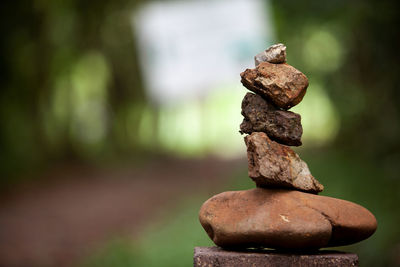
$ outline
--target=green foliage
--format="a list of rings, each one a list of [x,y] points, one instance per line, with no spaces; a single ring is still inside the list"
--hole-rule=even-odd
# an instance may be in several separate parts
[[[160,110],[146,102],[137,55],[135,36],[132,32],[131,17],[135,8],[146,1],[104,0],[93,3],[74,0],[52,1],[34,1],[9,1],[3,5],[0,13],[2,40],[0,47],[0,80],[2,88],[0,95],[0,173],[4,177],[60,160],[97,160],[102,158],[141,153],[145,147],[152,152],[162,149],[188,155],[207,153],[216,144],[215,136],[219,136],[218,131],[198,141],[202,131],[190,131],[192,127],[209,127],[204,121],[220,124],[225,122],[211,120],[216,112],[227,111],[231,107],[221,100],[219,111],[206,100],[199,120],[195,103],[178,111]],[[400,96],[397,80],[400,36],[397,32],[399,1],[361,1],[351,2],[343,0],[324,2],[313,0],[299,1],[273,0],[271,4],[278,40],[288,45],[288,62],[301,70],[310,77],[309,100],[306,94],[307,107],[299,108],[304,114],[305,136],[332,139],[336,136],[336,145],[348,147],[386,162],[391,162],[400,157],[400,113],[397,101]],[[326,117],[326,121],[319,124],[319,129],[311,134],[307,128],[311,120],[308,106],[313,108],[316,117]],[[173,119],[177,120],[182,118],[187,127],[174,127]],[[182,113],[171,119],[171,113]],[[233,126],[223,124],[220,128]]]
[[[310,0],[303,1],[275,0],[272,6],[278,34],[278,41],[285,43],[288,47],[288,61],[301,70],[309,77],[311,82],[316,80],[332,100],[340,118],[340,129],[336,144],[345,147],[350,147],[360,153],[366,153],[376,160],[385,160],[394,156],[399,157],[400,137],[400,109],[397,102],[400,97],[400,92],[397,78],[399,71],[399,52],[400,36],[394,25],[398,25],[400,16],[398,17],[399,1],[350,1],[340,0],[327,2]],[[309,89],[312,90],[312,82]]]
[[[134,148],[136,143],[129,142],[116,134],[118,126],[114,121],[114,116],[122,124],[128,120],[124,111],[127,106],[135,106],[143,102],[143,93],[130,20],[131,13],[122,10],[133,10],[138,2],[121,0],[113,1],[104,0],[89,4],[81,1],[71,0],[67,1],[11,1],[4,4],[0,12],[2,41],[0,47],[0,68],[1,72],[0,113],[1,124],[0,129],[0,175],[9,177],[22,171],[47,164],[54,160],[76,159],[81,160],[89,159],[93,160],[116,151],[122,152]]]

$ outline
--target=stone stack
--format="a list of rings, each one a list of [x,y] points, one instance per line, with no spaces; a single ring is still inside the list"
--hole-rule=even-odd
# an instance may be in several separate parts
[[[240,126],[240,133],[249,135],[244,137],[247,148],[249,176],[256,184],[256,188],[250,190],[225,192],[212,197],[203,204],[199,214],[200,222],[214,243],[223,248],[264,248],[305,250],[352,244],[367,238],[375,232],[377,225],[376,219],[367,209],[348,201],[316,195],[325,188],[311,174],[307,165],[289,146],[301,146],[302,127],[300,115],[287,110],[302,101],[308,86],[308,79],[303,73],[286,63],[286,46],[277,43],[255,57],[256,68],[246,69],[241,75],[241,80],[244,86],[254,93],[246,93],[242,103],[242,114],[245,118]]]

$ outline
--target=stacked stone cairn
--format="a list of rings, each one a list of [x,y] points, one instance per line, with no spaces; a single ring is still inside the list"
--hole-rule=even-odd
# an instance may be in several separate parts
[[[242,114],[245,118],[240,126],[240,133],[249,135],[244,138],[247,149],[249,176],[256,184],[256,188],[249,190],[224,192],[212,197],[202,205],[199,215],[200,222],[209,236],[216,245],[226,249],[238,249],[261,248],[305,250],[347,245],[366,239],[375,232],[377,225],[375,217],[365,208],[349,201],[318,195],[324,188],[311,174],[307,165],[289,146],[301,146],[302,127],[300,115],[287,110],[302,101],[308,86],[308,79],[303,73],[286,63],[286,46],[277,43],[255,57],[256,68],[245,70],[241,75],[241,80],[244,86],[254,93],[246,93],[242,103]]]

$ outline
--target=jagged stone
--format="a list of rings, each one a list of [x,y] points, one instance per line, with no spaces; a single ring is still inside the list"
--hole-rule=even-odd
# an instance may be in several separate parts
[[[289,111],[279,110],[260,96],[252,93],[247,93],[242,102],[242,114],[245,118],[240,126],[241,133],[251,134],[253,132],[265,132],[269,138],[282,144],[293,146],[298,146],[302,145],[301,138],[303,132],[301,122],[301,115]]]
[[[286,62],[286,46],[280,43],[279,44],[275,44],[271,46],[264,51],[260,53],[255,56],[255,65],[257,66],[262,62],[268,62],[277,64]]]
[[[247,147],[248,165],[248,173],[250,178],[260,187],[283,187],[292,188],[306,192],[317,193],[322,191],[324,187],[312,176],[306,163],[289,147],[270,140],[266,134],[261,132],[255,132],[245,137],[245,142]]]
[[[293,67],[285,63],[281,64],[274,64],[266,62],[262,62],[254,69],[247,69],[241,73],[241,81],[244,86],[250,90],[264,97],[272,102],[275,106],[286,110],[300,103],[306,92],[308,85],[308,80],[305,75]]]

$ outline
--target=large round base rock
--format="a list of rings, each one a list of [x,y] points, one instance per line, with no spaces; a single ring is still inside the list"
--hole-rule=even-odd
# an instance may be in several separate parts
[[[284,253],[268,250],[270,251],[227,251],[217,247],[196,247],[194,253],[194,267],[244,267],[256,267],[260,266],[267,267],[289,266],[294,267],[299,266],[306,266],[311,267],[315,266],[336,267],[343,267],[358,266],[358,257],[356,254],[333,251],[319,251],[307,254],[298,254]]]
[[[348,201],[291,190],[259,188],[249,190],[224,192],[214,196],[205,202],[200,209],[199,218],[202,225],[209,236],[216,245],[225,248],[263,248],[286,249],[315,249],[327,247],[334,247],[352,244],[364,240],[373,234],[378,226],[373,214],[363,207]]]

